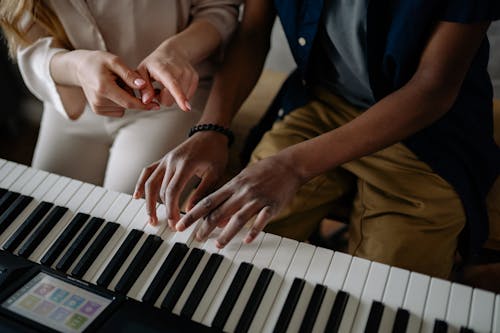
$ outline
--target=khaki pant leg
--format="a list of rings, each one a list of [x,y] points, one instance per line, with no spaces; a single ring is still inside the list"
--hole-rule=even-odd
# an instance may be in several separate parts
[[[301,241],[306,241],[324,217],[330,213],[346,220],[350,210],[342,205],[343,198],[355,189],[355,178],[348,172],[339,168],[319,176],[313,179],[301,187],[291,203],[280,212],[267,226],[265,231]],[[307,105],[292,112],[281,121],[276,123],[270,131],[266,133],[252,154],[251,163],[273,155],[287,147],[312,138],[332,129],[332,125],[321,121],[321,114],[325,113],[323,104],[316,102],[312,102]]]
[[[500,252],[500,178],[498,176],[487,197],[487,203],[489,219],[489,237],[485,245],[486,248],[495,250]],[[498,100],[494,100],[494,128],[495,140],[499,146],[500,144],[500,100],[496,99]]]
[[[458,237],[465,224],[465,213],[459,197],[452,187],[402,144],[398,143],[373,154],[348,163],[342,166],[358,178],[358,189],[350,221],[349,252],[356,256],[444,278],[448,277],[451,271],[457,246]],[[339,98],[323,91],[318,91],[318,98],[336,110],[325,115],[326,121],[338,123],[354,119],[360,112]]]

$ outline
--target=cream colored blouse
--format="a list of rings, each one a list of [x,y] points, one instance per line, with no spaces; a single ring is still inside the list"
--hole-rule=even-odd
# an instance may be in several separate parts
[[[102,50],[118,55],[129,67],[134,68],[162,42],[186,28],[192,21],[205,20],[212,24],[222,36],[224,43],[228,40],[237,25],[239,4],[243,0],[86,0],[47,0],[59,18],[74,49]],[[45,108],[53,108],[67,117],[62,99],[66,101],[75,97],[75,90],[58,87],[52,79],[49,68],[50,60],[55,53],[67,51],[53,46],[53,37],[38,35],[36,42],[19,50],[17,54],[18,64],[25,83],[32,93],[44,102]],[[211,78],[215,69],[214,58],[210,58],[195,66],[199,73],[201,79]]]

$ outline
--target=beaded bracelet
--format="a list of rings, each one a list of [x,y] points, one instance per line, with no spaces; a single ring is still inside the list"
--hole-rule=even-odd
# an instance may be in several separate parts
[[[228,146],[231,146],[234,141],[234,133],[228,128],[219,125],[208,123],[210,124],[202,124],[193,126],[189,131],[188,136],[189,137],[190,137],[197,132],[204,131],[215,131],[224,135],[228,138]]]

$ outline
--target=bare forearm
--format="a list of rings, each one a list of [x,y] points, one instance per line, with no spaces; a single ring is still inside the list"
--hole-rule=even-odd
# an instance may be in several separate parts
[[[213,87],[200,123],[217,123],[225,126],[229,126],[234,116],[244,101],[248,96],[256,84],[261,73],[268,50],[268,46],[260,47],[257,51],[255,46],[259,44],[246,39],[244,40],[240,39],[235,42],[227,56],[225,64],[217,75],[215,79]]]
[[[433,123],[452,108],[474,56],[485,35],[490,22],[484,22],[468,25],[445,22],[440,22],[431,36],[425,49],[422,54],[418,68],[412,78],[405,86],[384,98],[357,118],[339,128],[313,139],[283,151],[281,156],[286,159],[299,162],[295,164],[298,172],[304,179],[309,179],[341,164],[375,152],[402,140]]]
[[[418,91],[418,89],[411,87],[405,87],[383,99],[371,108],[350,122],[338,128],[313,139],[291,147],[279,153],[282,158],[292,162],[303,179],[308,180],[333,168],[347,162],[373,153],[400,141],[431,124],[444,115],[452,105],[445,102],[433,92]]]
[[[270,36],[275,16],[274,9],[268,0],[247,2],[243,19],[226,53],[224,64],[216,76],[212,90],[200,122],[209,123],[217,123],[225,126],[229,126],[234,116],[250,93],[259,79],[270,45]]]
[[[222,37],[216,29],[210,22],[203,20],[198,20],[189,25],[186,29],[167,40],[158,47],[161,48],[166,52],[170,52],[172,50],[179,52],[193,65],[198,63],[210,56],[218,48],[222,42]]]
[[[51,60],[50,65],[50,70],[52,78],[56,84],[60,85],[73,86],[81,86],[77,75],[78,59],[82,54],[84,52],[89,52],[77,50],[75,51],[61,52],[54,55]]]

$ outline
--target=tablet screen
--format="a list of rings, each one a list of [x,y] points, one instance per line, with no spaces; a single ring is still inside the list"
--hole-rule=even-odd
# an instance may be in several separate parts
[[[77,286],[45,273],[41,272],[34,277],[2,303],[3,307],[21,316],[58,331],[67,332],[82,332],[110,305],[113,300],[112,298],[107,298]]]

